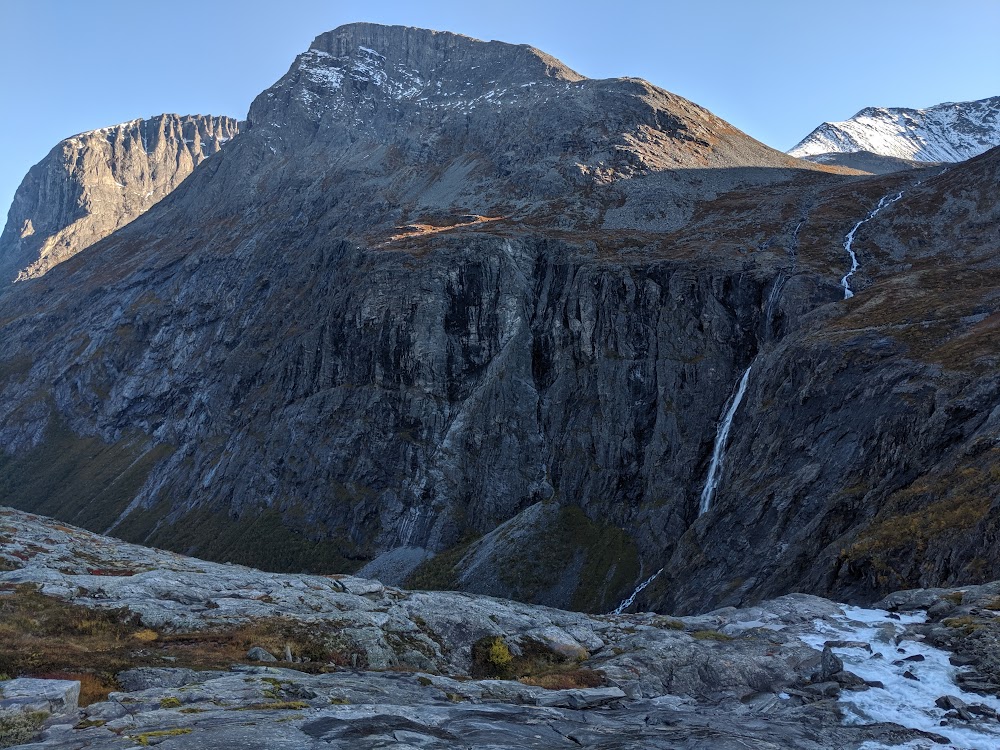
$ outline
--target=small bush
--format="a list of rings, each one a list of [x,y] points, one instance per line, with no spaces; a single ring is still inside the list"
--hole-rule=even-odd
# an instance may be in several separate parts
[[[487,636],[475,642],[472,649],[472,676],[480,678],[516,679],[525,684],[551,689],[561,689],[595,687],[605,684],[604,673],[579,666],[586,657],[586,652],[579,658],[567,657],[555,651],[545,643],[532,639],[526,639],[519,643],[520,655],[514,656],[501,636]]]
[[[159,635],[156,631],[146,628],[144,628],[132,634],[133,638],[144,643],[149,643],[158,639]]]
[[[0,712],[0,748],[6,748],[28,743],[35,737],[48,715],[44,712],[21,713],[17,712]]]
[[[480,677],[507,679],[511,677],[514,659],[509,648],[500,636],[488,636],[480,639],[472,645],[473,676]]]

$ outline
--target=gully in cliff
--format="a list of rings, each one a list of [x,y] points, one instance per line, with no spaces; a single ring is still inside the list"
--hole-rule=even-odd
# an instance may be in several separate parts
[[[699,516],[705,514],[710,508],[712,498],[720,480],[727,441],[733,419],[745,394],[752,367],[748,366],[741,379],[736,391],[730,399],[722,420],[719,424],[708,473],[701,495],[699,509]]]

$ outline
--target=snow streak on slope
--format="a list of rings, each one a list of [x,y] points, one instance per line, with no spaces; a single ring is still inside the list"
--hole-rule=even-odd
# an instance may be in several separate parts
[[[889,108],[866,108],[847,121],[823,123],[787,153],[798,158],[810,158],[829,153],[849,153],[865,151],[880,155],[925,162],[954,162],[966,160],[1000,144],[1000,96],[978,101],[940,104],[926,109]]]

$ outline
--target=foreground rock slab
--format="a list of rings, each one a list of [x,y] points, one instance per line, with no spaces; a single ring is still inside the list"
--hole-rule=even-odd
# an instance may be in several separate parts
[[[930,618],[953,593],[900,596],[882,605],[899,612],[854,608],[809,595],[788,595],[753,607],[721,609],[698,616],[674,618],[653,614],[594,616],[467,594],[404,591],[355,577],[272,574],[235,565],[215,564],[121,542],[18,511],[0,508],[0,596],[14,599],[27,587],[48,600],[126,616],[146,639],[134,650],[137,666],[117,675],[118,691],[77,711],[73,692],[64,681],[14,680],[4,694],[23,696],[53,715],[62,694],[63,716],[48,717],[32,748],[55,750],[163,745],[167,748],[483,748],[853,748],[871,750],[907,743],[915,748],[943,741],[959,748],[1000,747],[999,699],[969,692],[960,678],[976,673],[956,666],[928,634],[949,627]],[[226,665],[225,669],[199,670],[170,666],[177,657],[152,648],[158,637],[206,638],[240,622],[251,626],[275,621],[299,624],[340,655],[351,654],[356,664],[284,648],[280,662]],[[522,677],[512,669],[533,654],[562,669],[538,678],[484,679],[484,675]],[[238,659],[261,654],[244,646]],[[968,601],[991,601],[984,590]]]

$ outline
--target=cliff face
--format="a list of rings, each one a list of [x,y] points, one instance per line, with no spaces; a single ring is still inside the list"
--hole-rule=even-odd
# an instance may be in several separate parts
[[[954,241],[934,227],[970,200],[941,178],[924,183],[919,217],[902,200],[859,233],[856,298],[845,304],[839,281],[849,266],[843,236],[885,195],[928,176],[916,173],[869,180],[776,153],[691,103],[639,80],[587,81],[537,50],[420,30],[356,24],[322,35],[251,108],[248,130],[136,221],[0,300],[5,350],[0,365],[0,478],[7,502],[155,545],[289,570],[376,572],[387,580],[463,588],[590,610],[608,610],[661,565],[671,568],[637,601],[692,608],[798,585],[825,591],[832,563],[816,562],[812,577],[764,576],[759,560],[810,555],[815,510],[859,482],[855,470],[873,440],[917,471],[928,449],[945,459],[946,442],[900,427],[899,445],[881,442],[890,418],[912,424],[920,404],[875,388],[867,397],[888,415],[868,424],[869,410],[841,426],[846,441],[804,469],[800,452],[820,441],[866,376],[847,367],[869,344],[839,327],[887,279],[896,279],[921,257],[934,264]],[[736,416],[713,508],[698,520],[699,499],[725,404],[750,363],[755,371]],[[791,522],[754,528],[764,552],[724,553],[780,491]],[[873,517],[856,512],[830,533],[830,541],[867,529]],[[893,332],[893,321],[858,325]],[[764,585],[730,585],[761,574]]]
[[[140,119],[110,127],[82,133],[62,141],[40,162],[31,169],[16,192],[0,242],[0,284],[37,277],[136,218],[176,188],[200,162],[215,153],[238,132],[237,122],[228,117],[164,115],[144,120]]]

